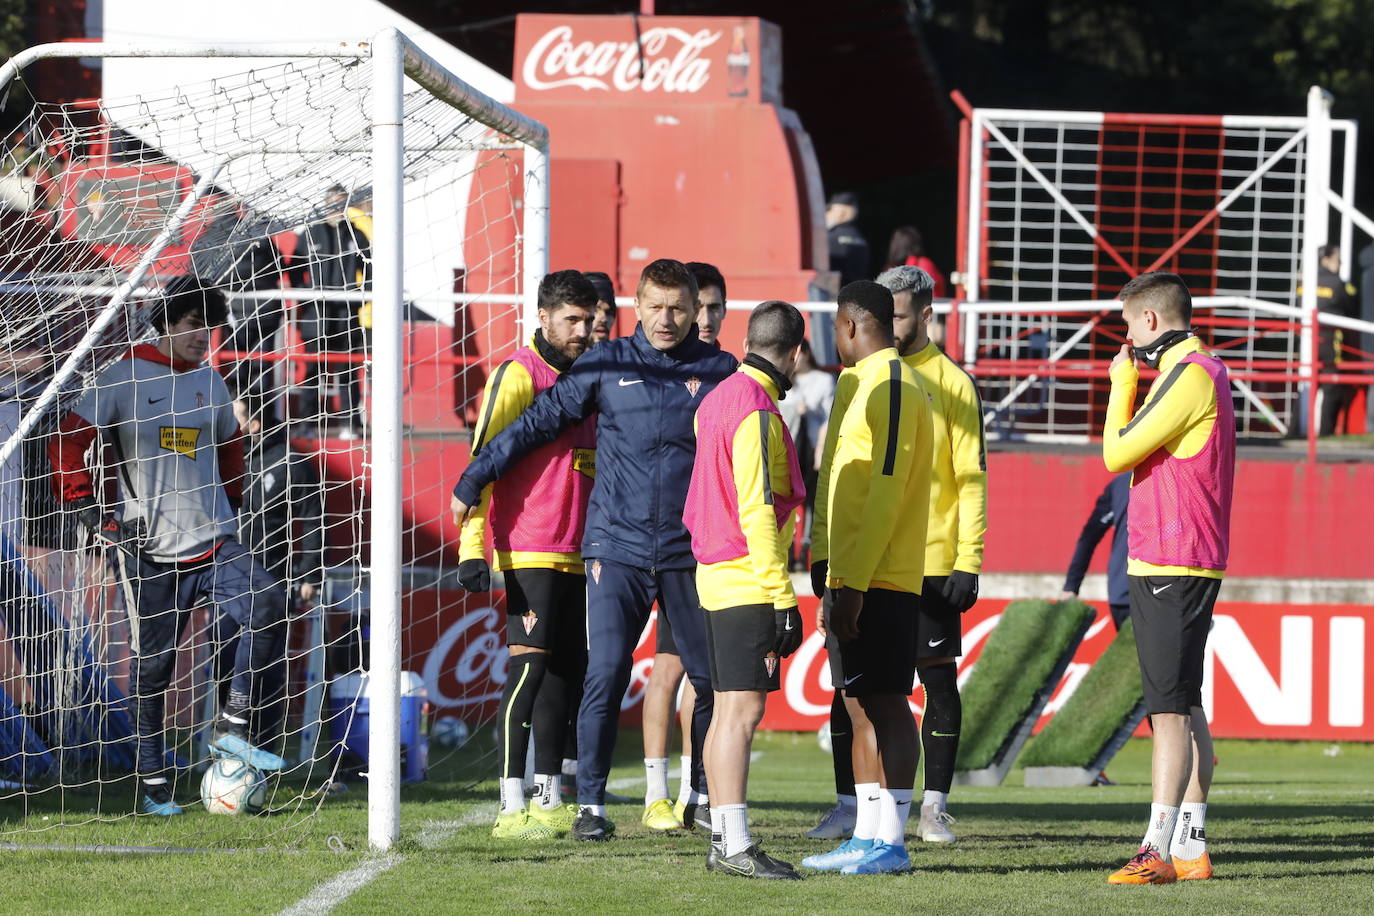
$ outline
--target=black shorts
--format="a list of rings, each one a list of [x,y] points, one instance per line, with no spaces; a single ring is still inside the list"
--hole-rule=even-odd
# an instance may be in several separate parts
[[[551,652],[569,650],[586,652],[585,624],[586,580],[583,575],[547,569],[516,569],[505,571],[507,598],[507,645],[519,645],[542,649]]]
[[[911,593],[870,587],[866,593],[859,623],[859,636],[852,641],[840,643],[828,626],[826,642],[833,686],[850,697],[890,694],[908,696],[912,694],[915,677],[915,635],[921,597]]]
[[[1200,706],[1205,648],[1221,580],[1194,576],[1129,576],[1131,614],[1137,646],[1144,698],[1149,712],[1188,714],[1191,708]]]
[[[915,656],[918,660],[927,658],[956,657],[962,655],[961,639],[962,615],[959,610],[950,605],[943,596],[943,589],[948,577],[926,577],[923,582],[915,633],[916,647]]]
[[[666,654],[676,656],[680,654],[677,648],[670,622],[667,615],[660,608],[656,619],[655,646],[655,654]]]
[[[773,650],[775,638],[775,616],[772,604],[757,604],[703,612],[705,616],[709,653],[708,657],[712,686],[715,691],[774,691],[780,689],[780,662]]]

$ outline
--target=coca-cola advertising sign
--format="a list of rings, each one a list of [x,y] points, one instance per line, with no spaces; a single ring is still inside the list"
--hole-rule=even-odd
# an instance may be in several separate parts
[[[1332,605],[1285,606],[1220,602],[1209,642],[1203,700],[1215,734],[1221,737],[1374,741],[1374,676],[1368,675],[1368,660],[1374,657],[1374,623],[1366,608]],[[495,714],[506,679],[504,592],[470,596],[460,592],[417,591],[407,596],[406,667],[422,674],[436,712],[473,722],[489,721]],[[814,628],[815,599],[802,597],[805,640],[797,653],[782,662],[781,690],[769,696],[763,729],[814,731],[828,718],[832,689],[823,640]],[[1094,622],[1042,715],[1041,726],[1065,703],[1116,634],[1104,609]],[[985,600],[964,616],[963,655],[959,665],[960,681],[967,680],[1007,601]],[[622,702],[622,722],[637,726],[645,686],[652,667],[655,642],[649,626],[635,649],[631,681]],[[921,714],[919,689],[911,697],[912,712]]]
[[[612,100],[619,102],[631,100],[701,102],[736,101],[777,101],[780,72],[780,34],[776,26],[755,18],[591,16],[532,15],[519,15],[517,22],[515,70],[518,101],[569,100],[583,101]]]

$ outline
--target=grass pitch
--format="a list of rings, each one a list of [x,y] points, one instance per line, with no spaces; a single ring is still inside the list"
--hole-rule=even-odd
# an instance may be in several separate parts
[[[819,875],[779,886],[704,873],[705,840],[695,835],[654,835],[640,827],[638,803],[610,807],[620,835],[608,844],[586,844],[565,840],[522,846],[499,843],[488,835],[495,795],[493,779],[474,786],[462,777],[475,763],[465,751],[438,763],[430,783],[406,789],[402,841],[391,855],[378,857],[365,852],[365,793],[358,788],[329,800],[315,817],[244,837],[247,823],[194,810],[174,825],[139,818],[133,833],[127,821],[8,836],[13,843],[151,843],[174,828],[175,842],[260,847],[260,851],[140,855],[45,851],[0,852],[0,913],[278,913],[344,873],[374,875],[331,911],[342,914],[461,913],[833,913],[922,911],[942,914],[1080,912],[1367,913],[1374,898],[1374,746],[1306,743],[1219,742],[1217,778],[1207,828],[1218,877],[1163,887],[1110,887],[1104,879],[1135,850],[1147,815],[1149,743],[1134,739],[1110,766],[1116,788],[1025,789],[1016,770],[1003,788],[957,788],[950,804],[960,841],[949,848],[912,841],[913,875],[872,878]],[[829,763],[811,735],[760,735],[751,781],[754,834],[771,854],[794,862],[831,844],[802,837],[833,799]],[[614,778],[624,795],[639,795],[638,733],[626,732]],[[330,836],[340,837],[349,850],[329,852]],[[469,747],[490,747],[480,732]],[[45,824],[35,812],[29,827]]]

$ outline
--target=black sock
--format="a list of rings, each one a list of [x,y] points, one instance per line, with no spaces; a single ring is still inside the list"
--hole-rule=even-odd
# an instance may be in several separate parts
[[[928,791],[950,792],[958,749],[962,717],[961,699],[958,690],[956,664],[952,663],[918,668],[918,673],[925,692],[925,706],[921,729],[922,748],[925,757],[924,788]]]
[[[534,707],[532,721],[535,746],[535,770],[536,774],[551,775],[560,774],[568,724],[569,682],[557,664],[546,665]]]
[[[832,702],[830,720],[833,764],[836,790],[837,795],[855,796],[852,753],[852,723],[844,702],[844,697],[837,691]]]
[[[498,762],[500,778],[524,778],[533,712],[541,683],[545,675],[547,657],[544,653],[532,652],[511,656],[504,690],[497,719],[501,732],[501,744]]]

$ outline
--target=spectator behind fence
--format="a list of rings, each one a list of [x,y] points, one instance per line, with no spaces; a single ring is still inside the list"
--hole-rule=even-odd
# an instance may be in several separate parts
[[[946,278],[925,252],[922,234],[915,226],[906,225],[897,227],[893,232],[889,244],[885,269],[903,266],[914,266],[926,271],[934,282],[934,298],[946,298],[948,294]]]
[[[842,287],[853,281],[869,278],[870,250],[868,243],[856,223],[859,211],[857,195],[851,192],[839,192],[830,197],[825,215],[831,270],[839,273],[839,283]]]
[[[203,286],[219,288],[227,294],[252,293],[279,288],[283,267],[281,258],[266,221],[253,218],[239,200],[224,192],[216,192],[209,201],[210,220],[191,245],[192,272]],[[235,297],[230,294],[230,332],[222,343],[222,349],[239,352],[276,351],[276,336],[282,322],[283,304],[280,298]],[[239,391],[264,391],[264,378],[271,364],[258,360],[235,361],[229,374],[230,388]]]
[[[830,411],[834,401],[836,384],[835,376],[817,366],[808,341],[803,340],[790,395],[779,403],[779,409],[795,443],[806,487],[801,549],[793,559],[791,566],[795,571],[809,569],[811,527],[814,515],[814,495],[821,448],[824,442]]]
[[[1336,245],[1324,245],[1319,250],[1319,256],[1316,298],[1318,312],[1350,318],[1356,317],[1358,306],[1354,287],[1340,277],[1340,248]],[[1326,436],[1336,434],[1340,417],[1348,410],[1355,387],[1347,384],[1327,383],[1319,386],[1316,416],[1319,435]],[[1318,325],[1318,357],[1321,372],[1339,372],[1348,331],[1328,325]],[[1300,298],[1305,292],[1300,284],[1297,293]]]
[[[327,190],[319,221],[308,226],[302,235],[302,255],[300,264],[293,268],[293,285],[304,286],[302,274],[308,271],[310,288],[323,292],[354,292],[370,286],[371,251],[366,235],[346,218],[350,195],[337,183]],[[299,327],[307,349],[312,355],[365,353],[365,340],[359,318],[360,302],[324,296],[300,303]],[[340,383],[341,407],[336,419],[343,438],[354,438],[361,432],[361,367],[350,362],[323,363],[307,362],[305,403],[301,414],[316,432],[327,423],[327,397],[333,380]]]

